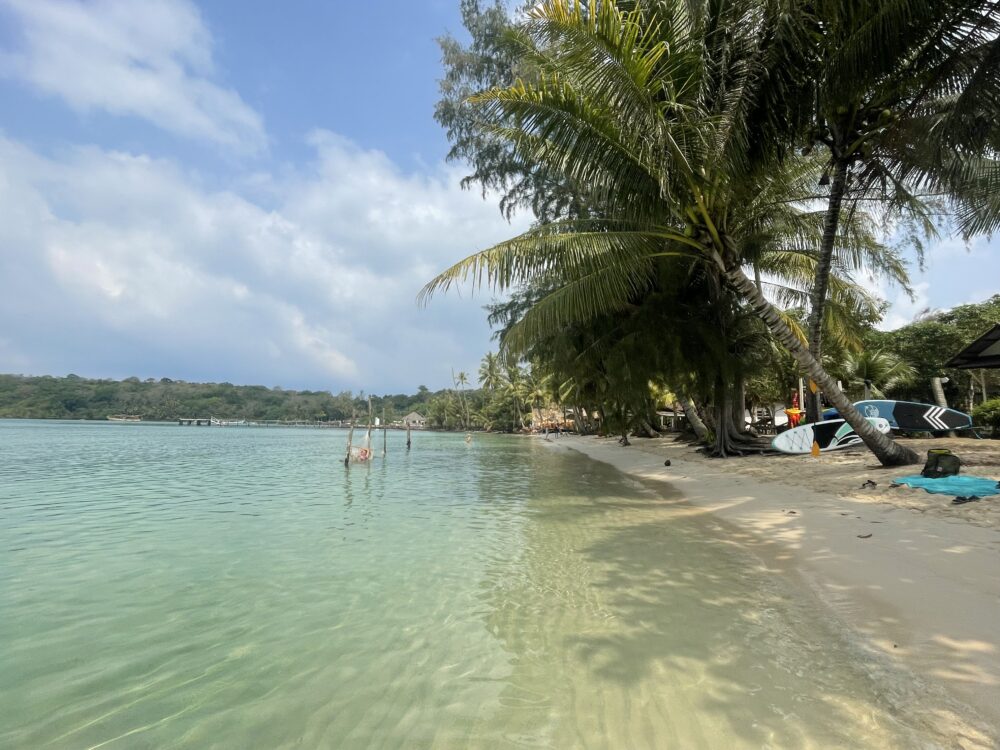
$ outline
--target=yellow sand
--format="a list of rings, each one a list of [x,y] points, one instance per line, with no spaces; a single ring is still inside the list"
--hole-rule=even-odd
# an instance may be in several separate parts
[[[635,439],[631,448],[621,448],[614,439],[571,437],[549,441],[553,448],[572,448],[637,478],[670,483],[664,490],[749,532],[752,540],[740,538],[777,571],[800,574],[832,609],[832,614],[902,669],[948,693],[971,709],[977,731],[954,715],[940,718],[967,728],[955,735],[956,747],[1000,747],[1000,496],[953,507],[950,497],[907,488],[889,488],[893,477],[919,472],[920,467],[883,470],[871,454],[860,448],[812,456],[757,456],[724,460],[705,458],[688,445],[665,438],[649,440]],[[1000,479],[1000,441],[946,440],[907,440],[922,456],[928,447],[949,447],[967,462],[962,472]],[[870,479],[879,486],[862,490],[862,483]]]

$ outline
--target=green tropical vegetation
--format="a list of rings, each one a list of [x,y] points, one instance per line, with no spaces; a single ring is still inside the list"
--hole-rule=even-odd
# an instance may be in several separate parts
[[[934,402],[930,384],[932,377],[948,378],[943,388],[949,403],[971,408],[970,391],[976,391],[980,394],[975,401],[980,402],[983,387],[993,393],[1000,392],[1000,371],[959,370],[943,367],[949,358],[1000,322],[1000,293],[981,303],[957,306],[949,310],[925,313],[912,323],[890,332],[872,329],[863,336],[866,349],[878,349],[895,354],[916,370],[912,380],[896,392],[896,397],[921,402]]]
[[[364,394],[287,390],[279,387],[241,386],[228,383],[193,383],[166,378],[141,380],[133,377],[120,381],[105,379],[89,379],[71,375],[65,377],[0,375],[0,418],[73,419],[104,419],[111,414],[134,414],[151,421],[213,416],[222,419],[325,421],[349,420],[354,415],[366,420],[368,409],[368,397]],[[386,415],[387,420],[399,419],[411,412],[459,414],[460,410],[446,407],[449,402],[457,400],[450,389],[433,392],[421,385],[416,394],[372,396],[373,410],[376,416]],[[451,424],[451,417],[440,422]]]
[[[859,352],[848,351],[840,365],[828,366],[829,370],[839,376],[846,392],[859,400],[863,398],[885,399],[888,393],[899,392],[901,387],[912,383],[916,376],[915,368],[896,354],[880,350],[864,349]]]
[[[472,43],[443,39],[445,74],[437,115],[453,143],[452,155],[473,165],[467,182],[499,193],[502,211],[530,208],[538,221],[525,233],[463,259],[426,284],[423,301],[460,283],[485,286],[510,297],[493,311],[504,361],[529,362],[531,371],[552,379],[562,403],[595,404],[624,431],[647,428],[655,393],[671,392],[701,439],[720,457],[763,446],[743,420],[744,406],[789,390],[775,378],[812,379],[886,466],[917,462],[916,454],[869,426],[836,382],[882,381],[875,387],[894,392],[926,375],[922,365],[887,342],[869,354],[866,344],[884,310],[860,280],[872,274],[909,289],[903,246],[917,247],[942,228],[970,235],[996,226],[997,124],[1000,14],[994,4],[939,0],[910,0],[904,3],[765,0],[647,0],[592,3],[546,0],[510,19],[501,7],[467,0],[461,5]],[[938,366],[955,350],[937,350]]]
[[[123,380],[89,379],[71,375],[65,377],[0,375],[0,418],[63,419],[105,420],[108,415],[134,414],[147,421],[172,421],[181,418],[217,418],[225,420],[335,422],[356,418],[363,423],[367,418],[369,396],[363,393],[292,390],[275,387],[233,385],[229,383],[194,383],[166,378],[141,380],[133,377]],[[488,354],[482,364],[493,369],[481,388],[470,388],[467,373],[455,373],[455,387],[434,392],[421,385],[415,394],[370,395],[373,414],[392,423],[415,411],[425,417],[430,428],[449,430],[485,429],[497,431],[518,431],[533,423],[532,407],[549,403],[555,395],[547,389],[547,382],[523,367],[500,367],[496,354]]]
[[[986,401],[974,408],[972,414],[975,424],[990,427],[992,427],[992,437],[1000,437],[1000,398],[995,398]]]
[[[472,387],[468,373],[456,372],[453,387],[433,392],[421,385],[415,394],[371,395],[374,413],[393,422],[416,410],[434,429],[513,431],[555,423],[571,424],[583,433],[632,431],[655,435],[658,409],[685,408],[694,429],[707,436],[719,426],[713,409],[706,408],[713,390],[701,391],[697,375],[684,364],[704,360],[708,369],[725,366],[744,376],[742,403],[751,410],[783,400],[795,386],[799,375],[794,359],[776,343],[759,321],[745,316],[722,348],[708,323],[699,320],[697,303],[692,303],[682,329],[689,333],[675,342],[677,350],[662,348],[659,328],[671,320],[653,318],[650,327],[616,338],[630,324],[628,318],[607,322],[609,335],[595,328],[575,329],[573,334],[545,339],[528,352],[524,364],[512,364],[497,352],[486,353],[478,369],[478,387]],[[213,416],[221,419],[335,421],[367,416],[368,396],[363,393],[289,390],[273,387],[130,378],[120,381],[78,377],[0,375],[0,418],[104,419],[111,414],[137,414],[150,421]],[[984,394],[1000,394],[1000,371],[962,371],[944,367],[949,358],[1000,320],[1000,294],[986,301],[922,315],[917,321],[894,331],[879,331],[880,314],[877,309],[850,334],[830,335],[824,358],[828,370],[843,383],[851,398],[862,398],[865,379],[870,381],[873,396],[932,402],[930,377],[943,377],[949,404],[968,411],[984,402]],[[532,302],[517,293],[508,301],[489,306],[489,316],[501,339]],[[669,308],[657,296],[634,314],[654,316]],[[975,423],[991,427],[993,412],[988,408]],[[802,307],[787,310],[790,321],[805,320]],[[685,311],[671,304],[673,317]],[[687,394],[702,394],[698,404]]]

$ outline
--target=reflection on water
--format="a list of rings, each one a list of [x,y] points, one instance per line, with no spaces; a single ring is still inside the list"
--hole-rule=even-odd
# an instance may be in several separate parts
[[[0,654],[0,748],[551,747],[555,748],[918,747],[935,744],[919,715],[904,710],[913,697],[892,681],[874,680],[846,642],[813,611],[806,594],[775,578],[716,521],[689,515],[603,466],[518,438],[417,435],[408,454],[403,433],[389,434],[389,459],[345,471],[340,461],[346,437],[339,431],[181,428],[172,426],[0,421]]]

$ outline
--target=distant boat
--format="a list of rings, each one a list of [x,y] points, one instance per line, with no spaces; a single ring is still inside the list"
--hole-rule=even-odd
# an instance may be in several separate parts
[[[107,418],[108,421],[119,422],[141,422],[141,415],[133,415],[121,414],[119,415],[108,415]]]

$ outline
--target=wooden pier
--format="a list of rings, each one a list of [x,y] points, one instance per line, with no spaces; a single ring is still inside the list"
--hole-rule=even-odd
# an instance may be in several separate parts
[[[240,427],[267,428],[286,428],[290,427],[307,428],[323,428],[346,429],[350,427],[351,419],[326,421],[314,420],[270,420],[224,419],[211,417],[179,417],[175,419],[179,426]],[[426,429],[423,425],[418,426],[402,422],[394,422],[390,424],[373,425],[372,430],[379,430],[422,431]]]
[[[239,419],[241,420],[215,418],[216,417],[177,417],[177,425],[182,426],[238,427],[274,428],[287,427],[328,428],[345,428],[349,426],[349,420],[332,420],[328,421],[310,420],[253,420]]]

